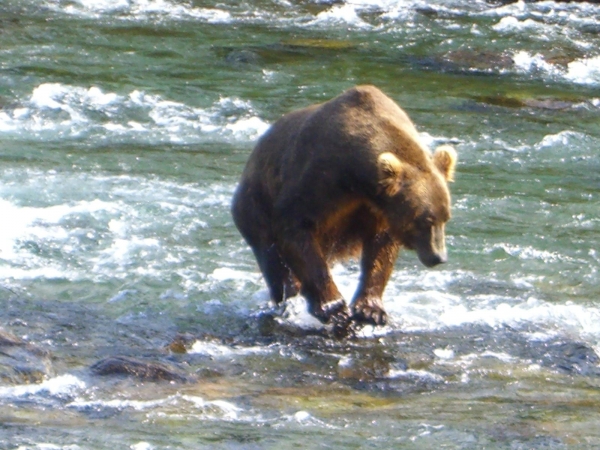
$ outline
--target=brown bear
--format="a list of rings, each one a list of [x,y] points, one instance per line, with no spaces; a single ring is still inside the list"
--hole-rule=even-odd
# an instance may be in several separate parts
[[[447,182],[452,181],[457,154],[451,146],[443,145],[432,154],[421,141],[415,127],[405,112],[392,100],[375,87],[366,85],[351,88],[332,100],[292,112],[282,117],[261,137],[249,158],[233,198],[232,211],[235,224],[252,249],[268,286],[272,300],[277,304],[299,293],[306,298],[311,313],[324,323],[344,328],[352,320],[379,325],[385,324],[387,319],[382,300],[382,295],[401,247],[415,250],[421,262],[430,267],[446,261],[444,224],[450,219],[450,197]],[[328,263],[359,254],[361,269],[360,281],[349,310],[331,276]]]

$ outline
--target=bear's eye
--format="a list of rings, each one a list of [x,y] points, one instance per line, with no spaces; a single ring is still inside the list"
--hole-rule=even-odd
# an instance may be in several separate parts
[[[426,227],[430,227],[434,226],[435,222],[435,220],[434,216],[430,215],[424,215],[421,219],[421,223]]]

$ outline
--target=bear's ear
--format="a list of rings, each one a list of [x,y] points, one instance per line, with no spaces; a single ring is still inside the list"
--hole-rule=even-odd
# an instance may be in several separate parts
[[[457,154],[455,150],[452,146],[448,145],[442,145],[437,147],[433,156],[433,160],[436,166],[441,173],[448,182],[454,181],[454,175],[455,167],[457,159]]]
[[[386,152],[379,155],[377,162],[379,179],[379,184],[387,195],[392,196],[398,193],[400,189],[400,183],[403,171],[402,162],[393,154],[389,152]]]

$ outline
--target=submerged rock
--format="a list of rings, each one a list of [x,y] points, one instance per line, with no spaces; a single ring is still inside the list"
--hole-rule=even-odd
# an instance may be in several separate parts
[[[514,64],[513,58],[508,54],[501,52],[495,52],[487,50],[482,50],[462,49],[447,52],[442,58],[442,61],[460,71],[481,72],[483,73],[500,71],[512,68]]]
[[[227,63],[238,66],[249,65],[259,65],[262,61],[261,57],[255,52],[251,50],[247,49],[233,49],[226,55],[225,59]]]
[[[185,333],[187,334],[177,334],[173,339],[168,345],[166,349],[170,352],[174,354],[186,354],[192,346],[197,338],[197,337],[191,334]]]
[[[194,377],[188,374],[182,370],[172,365],[160,362],[152,361],[146,361],[126,356],[111,356],[95,363],[90,368],[94,374],[103,376],[112,375],[124,375],[134,377],[144,381],[170,381],[182,383],[191,382],[195,381]]]
[[[542,357],[542,363],[547,366],[560,370],[562,372],[570,374],[577,374],[587,376],[600,376],[600,366],[599,368],[600,358],[593,349],[583,343],[575,342],[558,342],[546,345],[546,350]]]
[[[475,101],[494,106],[498,106],[508,108],[529,108],[551,110],[564,110],[572,108],[577,104],[581,104],[583,100],[572,99],[574,100],[551,98],[531,98],[507,95],[495,95],[491,96],[481,96],[475,97]]]
[[[500,73],[514,68],[514,60],[509,54],[502,52],[495,52],[487,50],[463,49],[453,50],[441,55],[431,55],[420,57],[408,57],[408,61],[423,70],[430,70],[445,73],[468,74],[474,74],[487,75]]]
[[[358,48],[357,44],[345,40],[327,39],[295,38],[290,38],[275,43],[257,46],[234,47],[226,46],[213,48],[213,52],[228,64],[242,68],[258,68],[265,64],[271,64],[286,63],[290,62],[297,63],[299,59],[306,59],[311,60],[318,57],[329,58],[333,55],[338,55],[340,51],[351,51]]]
[[[32,344],[26,342],[14,335],[6,331],[0,329],[0,381],[4,383],[21,384],[39,383],[52,374],[51,358],[50,353]]]
[[[512,51],[475,48],[460,48],[440,54],[435,54],[419,57],[409,56],[408,60],[421,69],[449,73],[477,75],[501,75],[509,73],[518,73],[520,64],[516,54]],[[537,53],[535,57],[540,57],[547,64],[554,67],[558,70],[568,70],[569,64],[587,56],[580,50],[566,45],[544,50]]]
[[[302,38],[298,38],[294,39],[288,39],[281,42],[283,46],[291,48],[307,48],[312,49],[335,50],[345,50],[355,48],[356,44],[344,40],[328,39]]]

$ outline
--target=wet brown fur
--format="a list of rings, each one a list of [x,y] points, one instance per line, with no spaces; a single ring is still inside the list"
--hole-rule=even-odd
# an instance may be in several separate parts
[[[424,263],[433,265],[444,261],[443,226],[450,217],[450,198],[446,182],[452,178],[456,157],[454,150],[446,146],[434,155],[421,143],[417,131],[405,112],[374,86],[358,86],[327,102],[289,113],[276,122],[259,141],[249,159],[234,197],[232,209],[235,223],[252,248],[269,287],[272,299],[277,303],[300,292],[307,298],[312,313],[326,323],[335,317],[343,321],[348,312],[328,270],[328,264],[335,260],[361,255],[361,280],[352,304],[355,319],[379,324],[386,320],[381,297],[400,247],[415,249]]]

